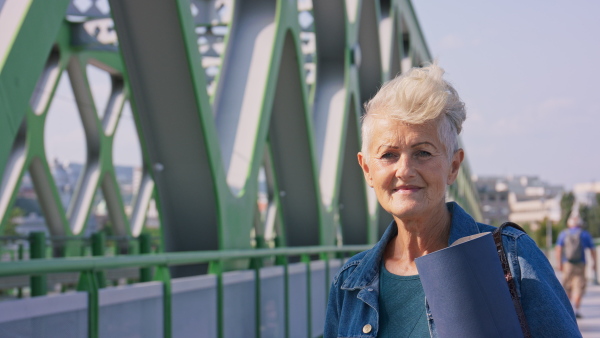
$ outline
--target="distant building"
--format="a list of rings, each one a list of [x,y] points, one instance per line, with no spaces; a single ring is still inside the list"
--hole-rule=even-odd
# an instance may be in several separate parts
[[[14,217],[13,222],[18,226],[14,229],[19,235],[26,236],[33,232],[44,232],[48,236],[50,235],[44,219],[44,218],[39,215],[31,212],[28,216]]]
[[[593,206],[597,204],[596,198],[596,194],[600,193],[600,182],[590,182],[586,183],[581,183],[574,185],[573,192],[575,199],[575,203],[578,205],[582,205]]]
[[[83,165],[78,163],[61,162],[60,160],[56,159],[50,164],[50,169],[53,177],[62,203],[65,208],[67,209],[83,169]]]
[[[477,187],[482,204],[482,208],[485,222],[495,225],[499,225],[506,221],[510,221],[521,224],[528,223],[534,227],[545,219],[556,222],[560,220],[561,215],[560,202],[564,190],[562,186],[552,185],[535,176],[490,176],[488,177],[474,177],[474,181]]]
[[[508,201],[508,186],[505,182],[505,178],[492,176],[490,177],[474,177],[474,181],[482,204],[483,219],[484,223],[495,225],[499,225],[509,220],[510,208]]]
[[[31,213],[25,216],[15,217],[12,221],[17,225],[15,230],[18,234],[24,236],[28,236],[32,232],[44,232],[47,236],[51,236],[49,230],[45,221],[44,217],[39,214]],[[95,217],[89,217],[88,219],[86,228],[84,233],[84,237],[89,237],[90,235],[98,230],[98,224]]]

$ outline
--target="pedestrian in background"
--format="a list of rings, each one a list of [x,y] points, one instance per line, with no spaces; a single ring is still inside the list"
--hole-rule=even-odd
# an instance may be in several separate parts
[[[592,264],[592,268],[595,273],[597,262],[597,257],[595,247],[591,235],[587,231],[582,228],[582,220],[578,217],[573,217],[568,220],[568,228],[564,230],[560,233],[557,241],[556,254],[558,265],[558,270],[562,272],[562,284],[565,289],[570,300],[574,305],[576,317],[581,319],[580,306],[587,284],[585,273],[586,266],[585,251],[587,249],[591,250]]]

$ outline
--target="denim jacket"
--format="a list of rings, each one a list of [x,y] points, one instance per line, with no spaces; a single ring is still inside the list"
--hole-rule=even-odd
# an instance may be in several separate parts
[[[556,277],[553,269],[543,253],[538,248],[533,240],[524,233],[508,226],[502,233],[502,241],[517,288],[520,299],[531,333],[533,337],[581,337],[572,307],[564,290]],[[379,294],[379,272],[380,264],[386,245],[397,233],[397,226],[392,222],[383,235],[380,241],[371,249],[356,255],[348,260],[336,275],[332,283],[329,296],[324,334],[324,338],[376,337],[379,330],[378,298]],[[451,201],[447,206],[452,215],[449,245],[461,237],[495,230],[492,226],[478,223],[457,204]],[[424,299],[427,310],[429,328],[431,337],[437,337],[434,320]]]

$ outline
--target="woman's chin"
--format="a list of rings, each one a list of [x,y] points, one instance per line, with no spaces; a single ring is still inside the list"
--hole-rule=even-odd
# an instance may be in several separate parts
[[[418,217],[423,216],[427,213],[427,209],[423,203],[412,202],[408,203],[406,202],[399,205],[392,206],[390,213],[396,217],[400,219]]]
[[[389,206],[391,208],[388,210],[395,218],[402,219],[421,218],[425,217],[429,217],[435,213],[439,213],[439,206],[435,205],[434,207],[430,201],[414,200],[405,200],[400,203],[397,201]]]

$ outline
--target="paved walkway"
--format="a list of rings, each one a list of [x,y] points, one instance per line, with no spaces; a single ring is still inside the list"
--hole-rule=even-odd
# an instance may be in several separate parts
[[[581,310],[582,318],[577,320],[581,333],[584,338],[600,338],[600,285],[595,285],[590,281],[588,281],[586,292],[582,301]],[[561,281],[561,272],[556,271],[557,278]]]
[[[600,338],[600,285],[594,285],[589,283],[584,297],[582,301],[581,310],[582,318],[577,320],[579,327],[584,338]]]

